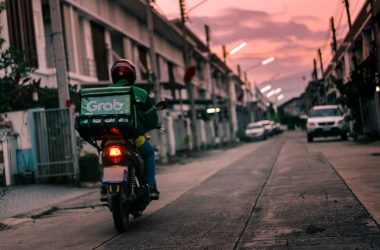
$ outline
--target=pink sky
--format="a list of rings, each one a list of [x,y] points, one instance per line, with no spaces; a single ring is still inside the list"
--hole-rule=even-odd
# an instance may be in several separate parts
[[[329,20],[332,15],[338,27],[340,19],[340,24],[337,30],[338,38],[344,36],[347,31],[347,21],[342,0],[320,0],[316,1],[296,0],[209,0],[189,12],[190,21],[188,25],[199,37],[204,38],[204,24],[208,24],[212,31],[212,51],[221,56],[221,45],[225,44],[228,51],[245,40],[249,44],[234,55],[229,57],[228,65],[235,70],[238,63],[243,70],[259,63],[264,59],[273,56],[277,59],[270,64],[252,69],[247,72],[249,80],[263,86],[271,84],[273,88],[281,87],[285,96],[284,101],[299,95],[303,90],[307,83],[301,79],[304,75],[308,81],[312,70],[312,61],[317,55],[317,49],[321,48],[324,59],[324,64],[326,68],[331,57],[330,48],[331,36],[329,32]],[[179,18],[179,0],[156,0],[159,9],[170,19]],[[350,0],[350,8],[354,18],[363,6],[364,0]],[[203,0],[186,0],[187,10]],[[264,83],[275,76],[275,80]]]

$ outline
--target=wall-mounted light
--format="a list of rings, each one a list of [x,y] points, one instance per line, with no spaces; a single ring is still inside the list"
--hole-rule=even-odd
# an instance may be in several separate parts
[[[220,112],[220,108],[209,108],[205,111],[209,114],[211,114]]]

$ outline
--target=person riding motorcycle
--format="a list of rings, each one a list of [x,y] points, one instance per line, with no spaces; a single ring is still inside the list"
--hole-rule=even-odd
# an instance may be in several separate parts
[[[158,116],[156,107],[154,101],[149,96],[147,92],[141,88],[134,86],[136,78],[136,71],[135,66],[131,61],[124,59],[120,59],[115,62],[111,68],[112,85],[109,87],[114,87],[131,86],[134,93],[136,102],[138,131],[139,136],[135,139],[135,143],[144,162],[143,183],[149,185],[151,199],[158,199],[160,194],[157,188],[155,174],[155,160],[154,149],[151,143],[145,138],[145,133],[157,127],[158,121]]]

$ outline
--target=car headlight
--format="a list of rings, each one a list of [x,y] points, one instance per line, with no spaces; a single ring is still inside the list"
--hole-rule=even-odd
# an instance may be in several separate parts
[[[316,126],[316,123],[312,122],[308,122],[307,124],[309,127],[313,127]]]
[[[343,126],[344,124],[344,120],[339,120],[341,121],[338,121],[337,125],[339,126]]]

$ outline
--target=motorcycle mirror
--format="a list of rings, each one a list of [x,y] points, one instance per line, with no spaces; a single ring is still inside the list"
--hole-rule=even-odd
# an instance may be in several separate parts
[[[167,108],[168,105],[167,105],[166,101],[161,101],[156,104],[157,111],[161,111]]]

